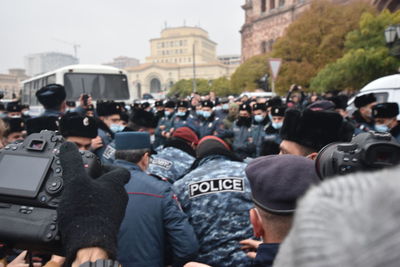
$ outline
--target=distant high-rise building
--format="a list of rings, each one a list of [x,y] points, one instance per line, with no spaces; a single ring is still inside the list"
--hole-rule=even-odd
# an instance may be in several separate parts
[[[120,57],[115,58],[114,57],[113,62],[107,63],[102,64],[105,65],[111,66],[122,69],[130,67],[134,67],[139,65],[140,63],[141,62],[137,59],[124,56],[120,56]]]
[[[50,52],[48,53],[44,53],[32,54],[25,57],[25,67],[27,75],[33,76],[44,73],[69,65],[78,64],[79,60],[72,55],[54,52]]]
[[[239,55],[222,55],[217,57],[218,61],[220,61],[222,64],[232,66],[236,66],[240,65],[241,61],[241,56]]]

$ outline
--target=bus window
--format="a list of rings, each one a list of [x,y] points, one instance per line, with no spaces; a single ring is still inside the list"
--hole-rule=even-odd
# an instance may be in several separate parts
[[[66,90],[67,98],[69,100],[77,100],[81,94],[90,94],[94,100],[102,99],[109,100],[116,100],[129,99],[129,92],[127,79],[126,75],[118,74],[99,74],[77,73],[66,73],[64,76],[64,86]]]

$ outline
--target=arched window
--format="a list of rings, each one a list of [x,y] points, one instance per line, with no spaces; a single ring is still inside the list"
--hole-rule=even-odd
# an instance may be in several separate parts
[[[150,93],[157,93],[161,92],[161,83],[159,79],[155,78],[153,78],[150,83]]]
[[[261,0],[261,12],[264,12],[262,13],[266,12],[266,10],[267,0]]]

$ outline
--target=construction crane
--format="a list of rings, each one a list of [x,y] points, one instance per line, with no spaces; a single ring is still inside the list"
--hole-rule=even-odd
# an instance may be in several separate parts
[[[58,41],[58,42],[70,45],[72,45],[74,50],[74,54],[75,58],[78,58],[77,53],[78,48],[82,47],[78,44],[65,41],[60,39],[54,38],[53,39],[53,40]]]

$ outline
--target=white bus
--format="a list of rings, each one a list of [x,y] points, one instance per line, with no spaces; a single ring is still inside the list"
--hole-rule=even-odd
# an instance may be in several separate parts
[[[36,91],[48,84],[54,83],[64,85],[66,92],[66,100],[77,101],[81,94],[88,94],[92,96],[93,100],[129,100],[130,98],[129,85],[127,75],[124,70],[109,66],[95,65],[70,65],[29,79],[21,82],[22,94],[22,103],[30,105],[31,107],[40,106],[35,95]]]

